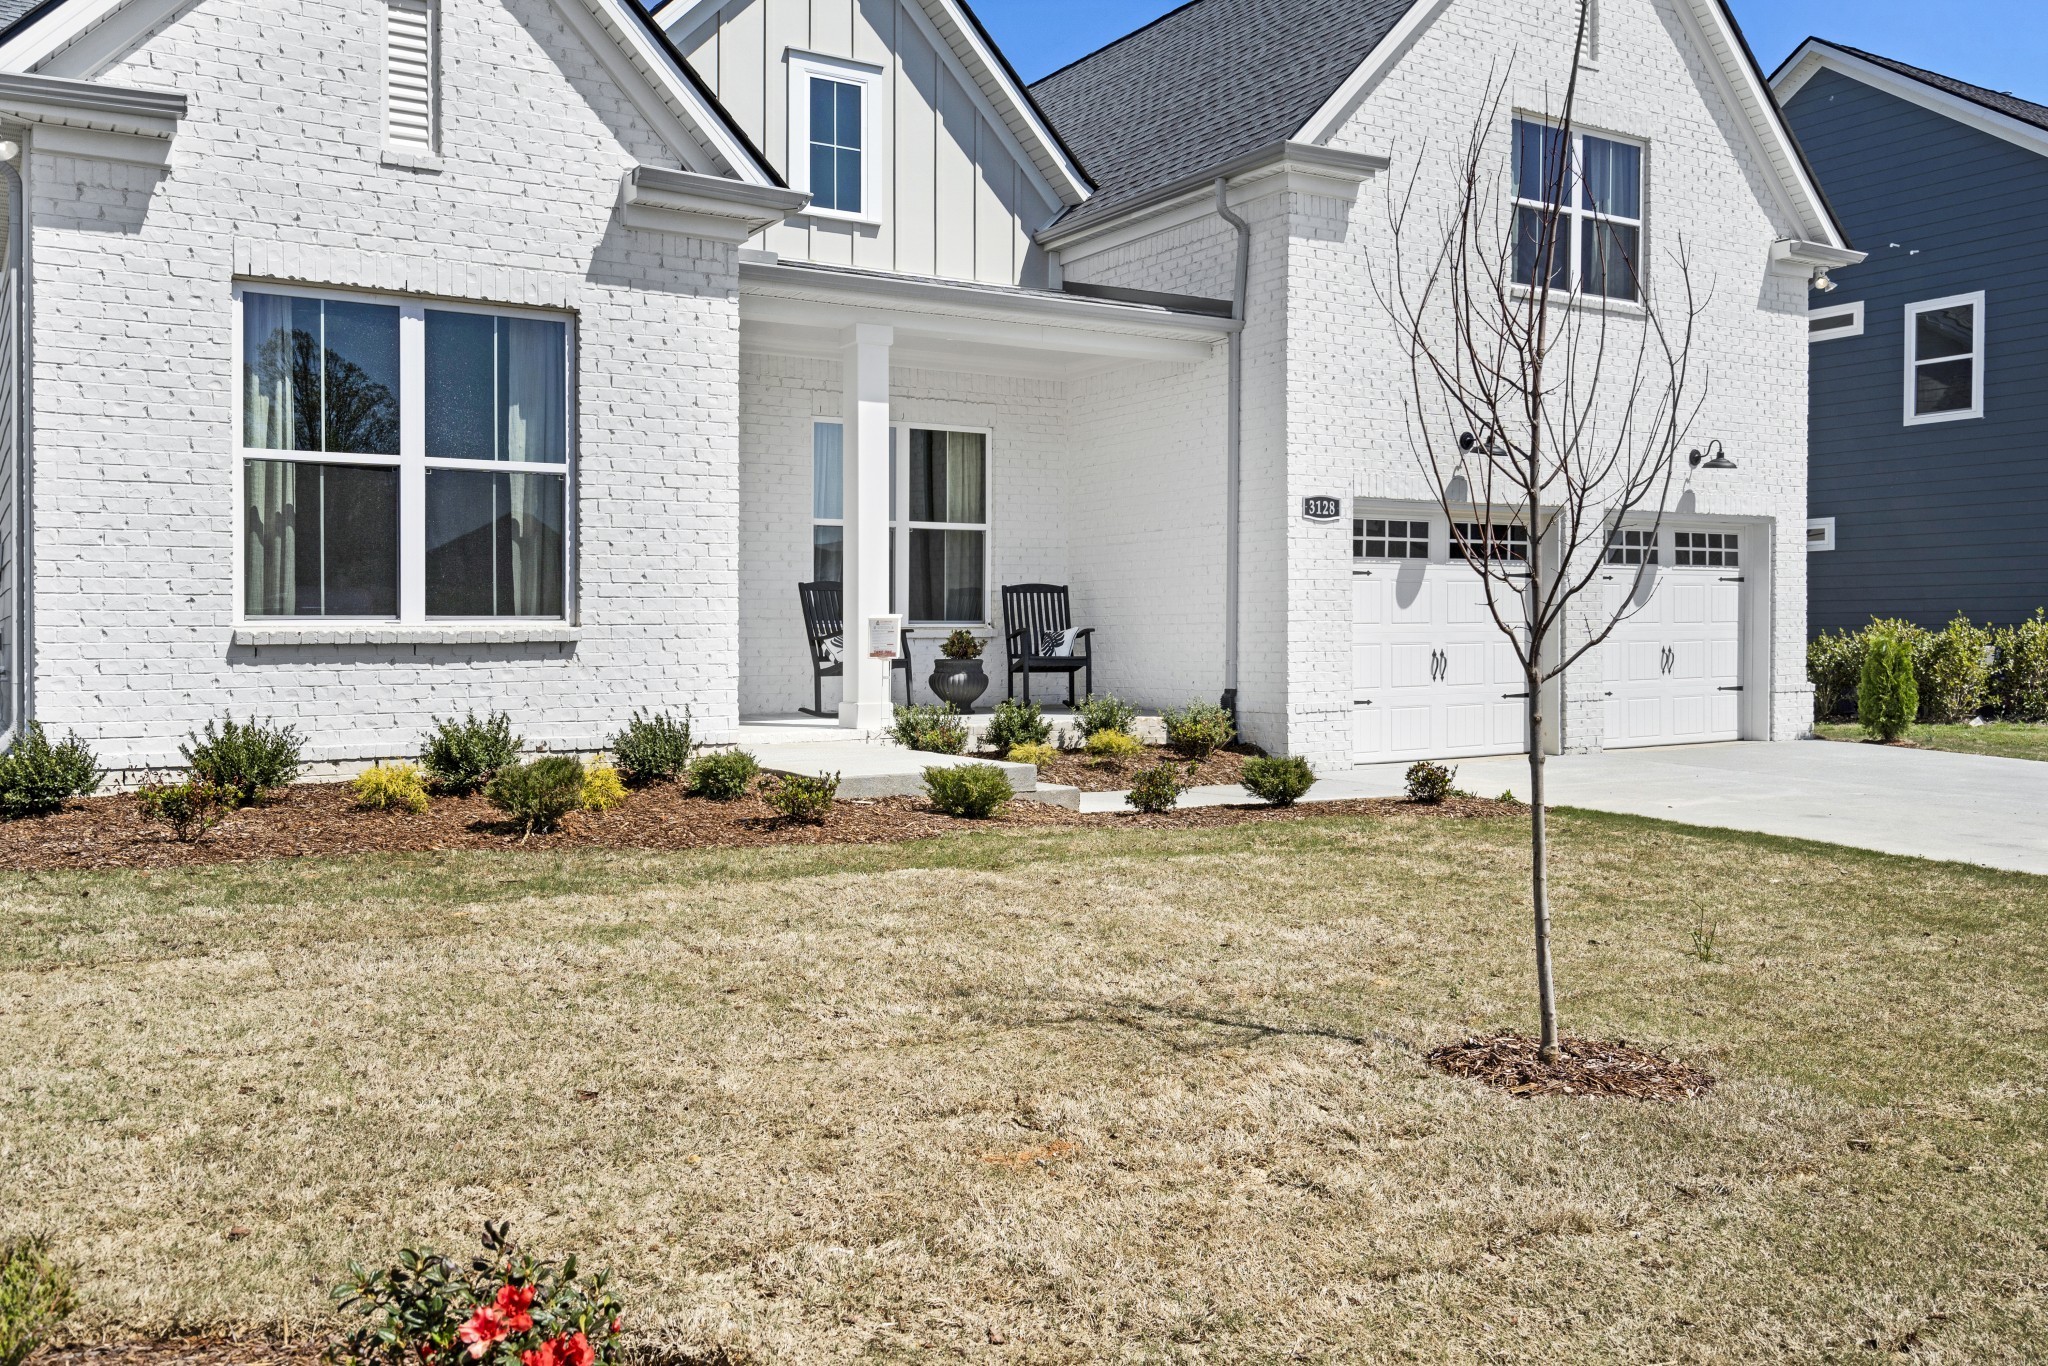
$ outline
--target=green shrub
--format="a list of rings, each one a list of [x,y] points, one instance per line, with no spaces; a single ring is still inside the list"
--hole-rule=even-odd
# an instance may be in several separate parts
[[[707,755],[694,761],[689,770],[690,790],[693,795],[717,801],[733,801],[745,796],[759,773],[758,763],[749,752],[737,748]]]
[[[1306,759],[1298,757],[1253,757],[1244,762],[1241,783],[1251,795],[1274,806],[1288,807],[1293,805],[1312,788],[1316,780],[1312,767]]]
[[[1438,804],[1455,793],[1456,770],[1431,761],[1421,761],[1410,766],[1405,775],[1407,797],[1410,801],[1426,804]]]
[[[51,1335],[57,1326],[77,1308],[70,1271],[50,1257],[46,1238],[34,1237],[0,1241],[0,1366],[21,1366]]]
[[[890,735],[900,746],[915,751],[959,756],[965,750],[968,737],[966,727],[949,707],[941,705],[917,705],[897,708]]]
[[[1091,757],[1115,761],[1135,757],[1145,752],[1144,743],[1118,729],[1101,729],[1088,736],[1084,748]]]
[[[359,807],[372,810],[402,809],[417,814],[429,810],[429,797],[418,767],[408,763],[397,763],[389,766],[375,765],[352,781],[351,788]]]
[[[1177,766],[1170,764],[1158,764],[1141,772],[1133,778],[1131,788],[1126,795],[1126,803],[1141,813],[1154,814],[1174,810],[1183,791],[1182,775]]]
[[[609,747],[616,759],[618,770],[626,782],[636,786],[679,781],[687,775],[693,751],[692,721],[687,710],[680,721],[664,711],[645,716],[636,710],[625,727],[609,739]]]
[[[480,722],[473,710],[462,720],[435,718],[435,728],[428,734],[420,758],[421,765],[439,788],[460,796],[483,788],[502,769],[516,761],[525,741],[513,734],[509,717],[502,713],[490,713]]]
[[[1968,721],[1984,711],[1991,671],[1989,657],[1993,644],[1992,631],[1974,624],[1960,614],[1941,632],[1928,634],[1914,661],[1920,704],[1920,720],[1948,725]]]
[[[823,822],[833,806],[840,783],[840,774],[822,776],[784,775],[764,798],[768,806],[785,819],[815,825]]]
[[[1006,753],[1019,746],[1048,744],[1054,725],[1044,719],[1039,705],[1015,699],[1005,699],[996,703],[985,736],[985,745],[997,753]]]
[[[934,808],[945,815],[969,819],[988,819],[1006,807],[1015,795],[1003,770],[992,764],[971,764],[960,766],[937,766],[926,768],[923,776],[927,796]]]
[[[1807,660],[1808,677],[1815,690],[1815,721],[1824,721],[1850,715],[1854,706],[1866,645],[1865,633],[1843,630],[1831,634],[1823,633],[1809,641]]]
[[[1011,746],[1005,757],[1011,762],[1031,765],[1038,768],[1044,768],[1059,759],[1060,751],[1048,744],[1038,743],[1027,743]]]
[[[169,826],[173,837],[180,842],[195,843],[222,820],[231,800],[220,788],[197,776],[175,782],[160,782],[151,777],[141,784],[136,793],[139,810],[145,820]]]
[[[269,793],[292,783],[302,771],[303,738],[293,726],[273,727],[253,719],[240,724],[227,714],[219,725],[209,720],[203,734],[191,734],[180,750],[195,776],[219,790],[225,803],[236,808],[260,802]]]
[[[583,807],[586,775],[583,764],[575,757],[558,755],[538,758],[529,762],[502,767],[485,787],[486,798],[521,827],[524,836],[554,830],[566,815]]]
[[[617,807],[626,800],[627,790],[617,769],[599,761],[585,766],[582,793],[582,809],[602,813]]]
[[[0,759],[0,818],[11,819],[54,813],[71,797],[89,795],[98,789],[104,776],[90,748],[74,734],[68,734],[62,742],[52,746],[39,723],[32,720]]]
[[[952,631],[941,645],[941,655],[950,660],[971,660],[981,658],[988,642],[968,630],[962,628]]]
[[[1219,705],[1197,702],[1180,709],[1168,709],[1163,715],[1167,744],[1190,759],[1204,759],[1236,739],[1236,729],[1229,712]]]
[[[1990,703],[1994,710],[2009,719],[2025,721],[2048,721],[2048,610],[2037,609],[2036,616],[2017,625],[1999,629],[1995,634],[1995,658],[1990,685]]]
[[[1075,710],[1075,717],[1083,739],[1090,738],[1101,731],[1112,730],[1128,734],[1133,731],[1137,718],[1136,708],[1111,695],[1096,696],[1092,695],[1081,701]]]
[[[1901,635],[1873,630],[1869,640],[1858,689],[1858,718],[1866,734],[1889,743],[1905,735],[1918,716],[1919,692],[1915,677],[1912,641]]]

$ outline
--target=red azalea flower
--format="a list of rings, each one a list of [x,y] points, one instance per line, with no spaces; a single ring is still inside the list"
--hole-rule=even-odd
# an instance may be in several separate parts
[[[616,1317],[610,1322],[609,1331],[611,1335],[618,1335],[622,1330],[622,1318]]]
[[[521,1353],[522,1366],[561,1366],[556,1342],[550,1341],[534,1349],[529,1349]]]
[[[558,1339],[556,1344],[559,1366],[594,1366],[596,1354],[585,1333],[580,1329],[572,1334]]]
[[[498,1292],[493,1306],[496,1316],[503,1322],[508,1334],[530,1331],[533,1323],[529,1310],[536,1294],[533,1286],[520,1286],[506,1285]]]
[[[467,1353],[473,1360],[482,1360],[491,1345],[509,1336],[511,1330],[493,1306],[478,1307],[471,1318],[458,1332],[461,1341],[468,1344]]]

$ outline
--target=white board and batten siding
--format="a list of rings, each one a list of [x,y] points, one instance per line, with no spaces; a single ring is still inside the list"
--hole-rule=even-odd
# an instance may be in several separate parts
[[[1040,286],[1047,284],[1046,259],[1031,237],[1055,216],[1060,204],[984,106],[984,98],[911,0],[733,0],[717,9],[684,17],[670,31],[672,39],[769,161],[793,184],[802,183],[791,164],[791,54],[855,64],[878,71],[869,140],[870,224],[801,214],[767,231],[754,243],[791,260],[989,283]]]

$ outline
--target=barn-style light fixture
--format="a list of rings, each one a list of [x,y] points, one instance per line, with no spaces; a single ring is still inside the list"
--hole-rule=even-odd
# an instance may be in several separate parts
[[[1720,439],[1713,439],[1704,453],[1699,449],[1693,449],[1689,454],[1689,463],[1691,467],[1713,470],[1732,470],[1737,468],[1736,462],[1728,457]]]

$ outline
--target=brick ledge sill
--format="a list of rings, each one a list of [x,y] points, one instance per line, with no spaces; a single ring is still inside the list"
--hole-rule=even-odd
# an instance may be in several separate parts
[[[581,639],[581,629],[575,626],[525,623],[502,626],[465,624],[446,626],[367,625],[340,627],[239,627],[232,630],[231,643],[236,646],[261,647],[327,645],[474,645],[574,643]]]

